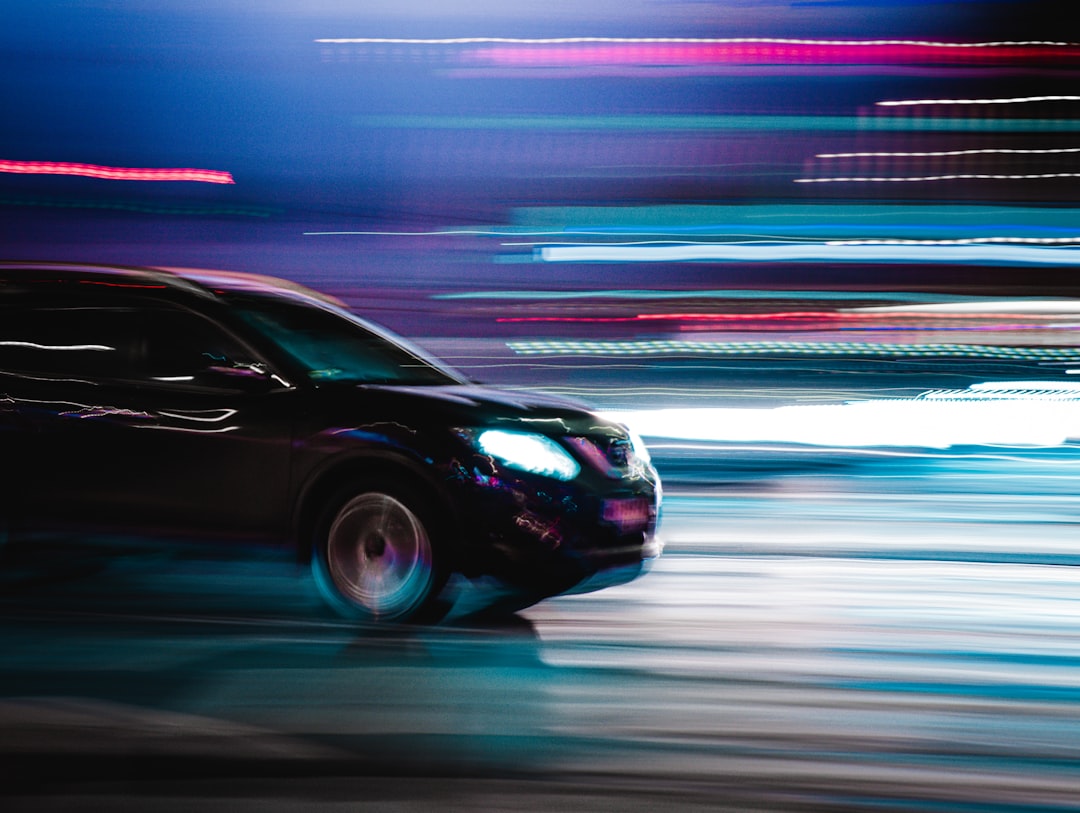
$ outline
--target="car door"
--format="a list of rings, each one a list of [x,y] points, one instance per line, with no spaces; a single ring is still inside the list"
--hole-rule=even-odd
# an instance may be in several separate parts
[[[154,304],[140,309],[141,327],[137,363],[140,373],[131,429],[137,444],[131,451],[124,510],[147,525],[181,529],[218,536],[285,537],[290,519],[289,493],[292,438],[298,394],[243,342],[212,320],[187,308]]]
[[[15,460],[23,478],[20,511],[28,528],[149,534],[277,537],[286,525],[293,391],[272,375],[241,341],[213,321],[179,305],[102,286],[57,285],[31,291],[0,333],[0,341],[7,341],[6,384],[19,422],[27,430],[25,448]]]

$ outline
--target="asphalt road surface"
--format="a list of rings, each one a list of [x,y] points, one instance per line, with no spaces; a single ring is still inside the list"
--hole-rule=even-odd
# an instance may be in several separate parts
[[[1074,567],[1080,508],[1075,501],[1076,460],[1059,458],[976,462],[971,457],[936,459],[905,473],[888,466],[834,460],[831,468],[781,461],[767,473],[712,476],[667,459],[666,553],[650,573],[630,584],[587,595],[555,598],[510,616],[476,614],[491,598],[486,585],[456,584],[456,607],[438,627],[378,631],[344,624],[323,612],[305,573],[287,560],[256,552],[72,546],[63,541],[35,550],[8,549],[0,586],[0,746],[5,810],[372,809],[508,810],[1051,811],[1080,809],[1080,568]]]

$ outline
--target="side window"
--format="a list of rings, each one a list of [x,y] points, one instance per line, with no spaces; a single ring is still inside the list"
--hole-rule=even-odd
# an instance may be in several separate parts
[[[89,379],[121,379],[133,377],[137,342],[137,316],[130,309],[95,307],[90,305],[36,302],[28,299],[21,303],[5,297],[4,305],[0,309],[0,370],[50,377]]]
[[[142,378],[162,384],[227,385],[231,383],[240,386],[245,379],[265,378],[264,374],[256,371],[257,360],[251,352],[218,325],[198,314],[177,308],[151,307],[143,311],[141,355]]]
[[[263,380],[267,376],[252,352],[213,322],[196,313],[149,299],[117,296],[114,291],[67,285],[28,285],[18,291],[0,284],[0,371],[43,378],[101,381],[111,380],[172,385],[244,387],[248,381]]]

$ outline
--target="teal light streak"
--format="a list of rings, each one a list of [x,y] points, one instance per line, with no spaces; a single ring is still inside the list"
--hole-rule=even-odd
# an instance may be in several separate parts
[[[863,343],[832,342],[715,342],[668,340],[610,341],[553,341],[511,341],[506,344],[516,354],[534,356],[642,356],[669,355],[744,356],[754,357],[767,355],[893,357],[918,358],[943,358],[948,357],[1080,362],[1080,348],[1009,347],[992,345]]]
[[[953,264],[964,263],[998,265],[1049,264],[1071,266],[1080,261],[1080,247],[1053,247],[995,244],[928,245],[895,244],[859,245],[798,244],[768,245],[742,245],[731,243],[715,242],[656,246],[616,245],[552,245],[538,249],[536,257],[543,262],[609,263],[658,262],[813,262],[900,263],[920,262]]]
[[[524,238],[531,237],[564,244],[567,238],[636,238],[678,236],[684,241],[689,237],[722,238],[727,242],[739,240],[835,240],[855,238],[965,239],[995,237],[1026,238],[1080,237],[1080,209],[1060,207],[917,204],[783,204],[531,207],[512,210],[510,225],[487,225],[426,231],[360,230],[303,233],[308,237],[349,236]]]
[[[524,130],[691,131],[735,130],[849,131],[930,132],[1080,132],[1080,120],[1064,119],[1009,119],[908,116],[797,116],[771,115],[632,115],[610,116],[434,116],[412,115],[362,115],[351,118],[354,126],[376,129],[388,128],[454,130]]]
[[[883,232],[896,227],[939,227],[974,229],[989,226],[1007,228],[1027,227],[1080,230],[1080,208],[962,205],[856,205],[823,203],[782,205],[776,204],[718,205],[522,207],[513,211],[513,220],[516,226],[527,229],[556,229],[570,233],[607,229],[615,232],[660,233],[667,229],[682,230],[709,228],[726,233],[737,230],[766,231],[789,231],[793,228],[818,229],[824,234],[842,234],[845,228],[856,226],[861,234],[869,229]]]

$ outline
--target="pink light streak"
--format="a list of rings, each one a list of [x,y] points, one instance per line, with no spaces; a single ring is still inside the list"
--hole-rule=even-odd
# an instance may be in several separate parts
[[[868,65],[929,65],[954,64],[999,65],[1023,60],[1024,64],[1075,62],[1080,60],[1080,48],[1072,44],[988,44],[984,47],[963,47],[959,44],[886,42],[880,43],[841,42],[728,41],[724,42],[676,42],[517,44],[493,44],[472,49],[462,54],[466,61],[491,65],[524,67],[660,65],[675,66],[728,64],[753,65]]]
[[[79,176],[110,180],[145,181],[182,181],[224,184],[234,184],[235,180],[229,172],[214,170],[183,168],[127,168],[78,163],[38,161],[20,161],[0,159],[0,173]]]
[[[931,321],[937,325],[950,320],[965,321],[1010,319],[1054,322],[1058,317],[1054,315],[986,312],[938,312],[923,314],[906,313],[897,314],[807,311],[801,312],[751,313],[656,313],[625,316],[541,316],[497,317],[495,321],[501,323],[551,322],[558,323],[615,323],[661,321],[742,324],[773,323],[791,323],[886,322],[922,322]],[[896,329],[909,329],[903,325]],[[910,329],[917,329],[913,323]]]

